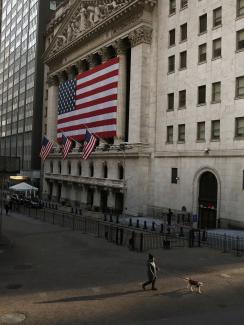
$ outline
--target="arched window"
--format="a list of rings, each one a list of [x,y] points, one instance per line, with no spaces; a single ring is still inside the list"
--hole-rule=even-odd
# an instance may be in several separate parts
[[[93,163],[90,163],[89,168],[89,176],[92,177],[94,176],[94,167]]]
[[[82,174],[82,166],[80,161],[78,164],[78,175],[81,176]]]
[[[53,173],[53,161],[50,161],[50,173]]]
[[[125,179],[124,178],[124,169],[121,163],[119,163],[118,166],[118,178],[121,180]]]
[[[108,169],[107,164],[105,161],[103,164],[103,178],[107,178],[108,176]]]
[[[68,162],[67,168],[67,172],[69,176],[71,173],[71,162]]]
[[[58,163],[58,171],[60,175],[62,172],[62,165],[60,160]]]

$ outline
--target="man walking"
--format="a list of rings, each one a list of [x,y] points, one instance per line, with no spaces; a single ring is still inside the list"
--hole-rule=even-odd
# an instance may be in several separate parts
[[[157,279],[157,274],[156,274],[159,269],[157,267],[155,263],[154,255],[150,254],[148,255],[147,268],[148,281],[144,282],[142,285],[143,290],[145,290],[147,285],[152,284],[152,290],[157,290],[156,286],[155,288],[156,277]]]

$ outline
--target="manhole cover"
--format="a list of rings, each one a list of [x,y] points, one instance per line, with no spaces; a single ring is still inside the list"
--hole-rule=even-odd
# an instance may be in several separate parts
[[[24,314],[20,313],[13,313],[9,314],[6,314],[2,316],[0,316],[0,323],[7,324],[15,324],[23,322],[26,318],[26,316]]]
[[[6,286],[7,289],[11,289],[15,290],[20,288],[23,286],[20,284],[10,284]]]
[[[14,268],[14,269],[19,270],[27,270],[32,269],[32,265],[30,264],[19,264],[21,265],[16,265]]]

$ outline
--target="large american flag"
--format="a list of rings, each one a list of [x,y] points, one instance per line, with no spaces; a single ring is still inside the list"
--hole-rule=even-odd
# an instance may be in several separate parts
[[[80,74],[76,78],[76,80],[70,80],[60,85],[59,90],[58,118],[57,129],[57,136],[59,140],[62,138],[62,133],[66,136],[71,137],[76,140],[83,140],[87,129],[93,134],[101,138],[107,138],[116,136],[117,95],[118,91],[119,65],[119,58],[116,57],[90,70]]]
[[[48,156],[52,149],[54,144],[52,141],[48,141],[50,140],[45,136],[44,136],[42,141],[41,146],[40,156],[42,160],[45,160]]]

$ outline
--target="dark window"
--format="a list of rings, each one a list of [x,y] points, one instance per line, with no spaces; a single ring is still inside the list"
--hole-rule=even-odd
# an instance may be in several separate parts
[[[212,86],[212,102],[220,102],[221,100],[221,82],[215,82],[217,83],[213,83]]]
[[[171,183],[173,184],[177,184],[178,176],[178,169],[176,168],[171,168]]]
[[[187,23],[186,23],[180,26],[180,40],[183,41],[187,40]]]
[[[220,120],[215,120],[211,122],[211,139],[214,140],[219,140],[220,138]]]
[[[204,84],[203,86],[199,86],[198,89],[198,104],[205,104],[206,102],[206,87]]]
[[[50,173],[53,173],[53,163],[54,162],[50,161]]]
[[[168,72],[171,73],[169,72],[174,72],[175,70],[175,56],[173,55],[174,56],[170,56],[168,59]]]
[[[176,0],[169,0],[169,13],[170,15],[175,13],[176,11]]]
[[[124,178],[124,169],[122,165],[123,164],[118,164],[118,178],[121,180],[125,179]]]
[[[235,38],[237,38],[236,45],[237,43],[236,48],[237,50],[244,49],[244,29],[240,30],[236,33],[237,37]]]
[[[67,171],[70,176],[71,173],[71,164],[72,163],[68,162]]]
[[[181,0],[180,8],[182,9],[186,8],[188,4],[188,0]]]
[[[58,169],[60,175],[62,171],[62,165],[60,161],[58,164]]]
[[[167,143],[173,143],[173,126],[167,126]]]
[[[106,163],[104,163],[103,166],[103,178],[107,178],[108,176],[108,168]]]
[[[170,93],[169,95],[168,93],[168,110],[174,110],[174,93]]]
[[[185,108],[186,106],[186,90],[183,90],[179,91],[179,108]]]
[[[199,17],[199,32],[200,34],[206,32],[207,30],[207,14],[205,14]]]
[[[244,117],[238,117],[240,118],[236,118],[235,121],[235,137],[238,138],[244,138]]]
[[[221,57],[221,38],[220,38],[213,40],[213,59],[220,57]]]
[[[185,124],[181,124],[179,125],[178,126],[178,142],[185,142]]]
[[[197,125],[197,140],[200,141],[204,141],[205,139],[205,122],[198,122]]]
[[[217,9],[213,10],[213,27],[216,27],[221,26],[222,22],[222,7],[218,7],[220,8],[215,8]]]
[[[175,29],[173,29],[169,31],[169,46],[171,46],[175,45]]]
[[[237,0],[237,17],[244,15],[244,0]]]
[[[180,53],[180,69],[185,69],[187,66],[187,51],[184,51]]]
[[[205,42],[203,45],[202,43],[199,47],[199,57],[198,59],[199,63],[206,62],[207,56],[207,45]]]
[[[244,96],[244,76],[236,78],[236,97],[239,98],[237,97],[243,98]]]
[[[78,163],[78,175],[81,176],[82,174],[82,167],[81,163]]]
[[[89,166],[89,176],[92,177],[94,176],[94,166],[92,162]]]

